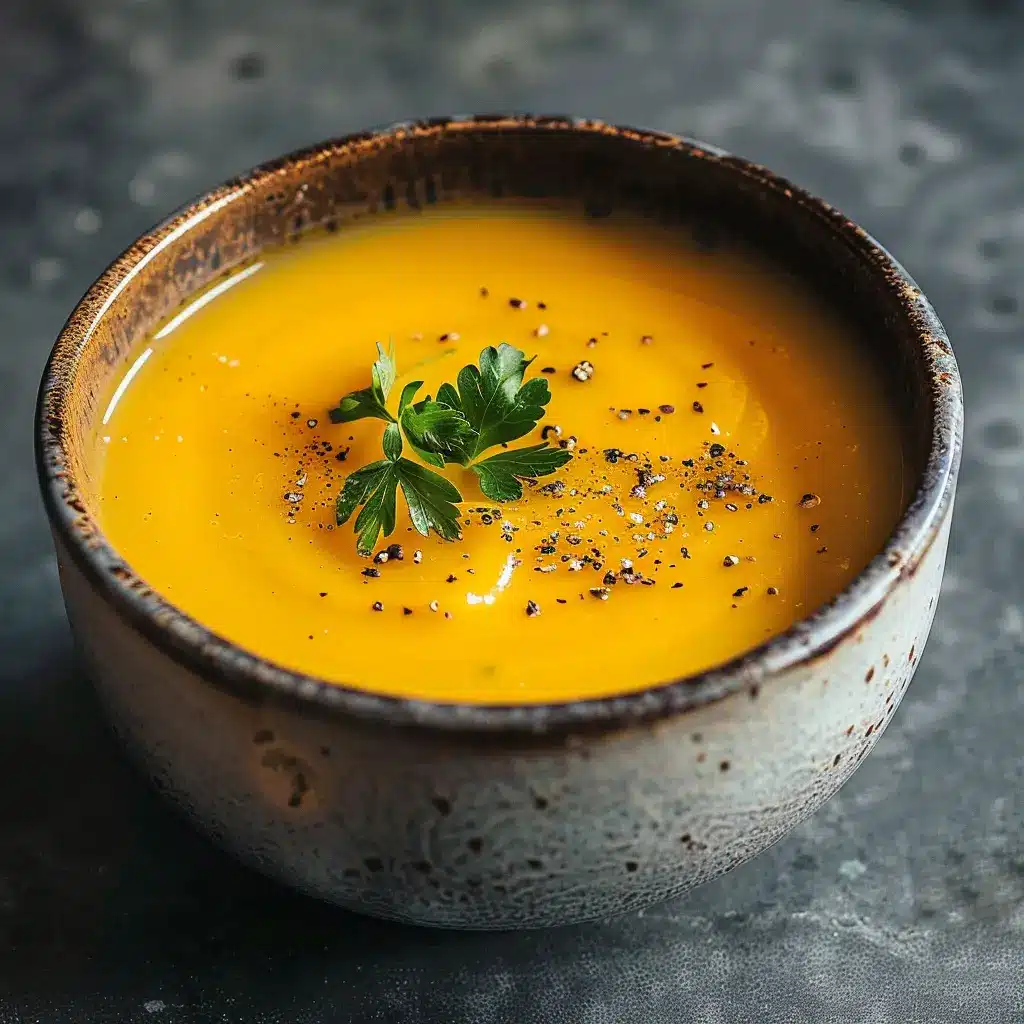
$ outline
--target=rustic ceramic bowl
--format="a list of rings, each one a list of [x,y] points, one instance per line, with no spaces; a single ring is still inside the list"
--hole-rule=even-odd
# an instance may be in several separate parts
[[[570,119],[492,116],[404,124],[331,142],[269,164],[202,197],[131,246],[88,291],[60,335],[42,381],[37,424],[38,470],[55,540],[67,610],[82,654],[119,735],[161,788],[219,843],[268,874],[340,905],[382,917],[443,927],[508,928],[561,924],[618,913],[679,894],[761,852],[824,802],[849,777],[888,723],[914,672],[932,620],[943,568],[961,445],[962,405],[956,365],[942,327],[912,279],[869,235],[821,201],[759,167],[685,138]],[[738,230],[806,277],[863,327],[905,420],[905,446],[917,493],[884,550],[844,593],[788,632],[714,671],[627,696],[544,706],[457,706],[375,696],[285,670],[229,643],[163,600],[113,549],[95,524],[96,493],[87,452],[106,391],[131,362],[140,340],[195,292],[255,253],[319,227],[342,231],[355,220],[468,196],[558,198],[598,216],[623,206],[689,231]]]

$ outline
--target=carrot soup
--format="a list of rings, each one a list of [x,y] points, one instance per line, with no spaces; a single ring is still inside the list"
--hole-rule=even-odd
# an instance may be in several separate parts
[[[875,370],[848,323],[799,280],[741,245],[700,246],[686,233],[625,216],[596,220],[549,208],[508,202],[463,204],[419,213],[394,213],[272,252],[220,279],[152,333],[109,396],[95,444],[102,530],[152,588],[215,633],[282,666],[354,688],[424,700],[503,704],[569,701],[634,691],[712,668],[786,630],[841,591],[880,550],[905,506],[900,428]]]

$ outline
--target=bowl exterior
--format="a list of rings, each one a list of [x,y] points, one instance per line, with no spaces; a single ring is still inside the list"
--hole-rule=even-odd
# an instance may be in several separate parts
[[[139,240],[110,267],[76,308],[56,345],[41,385],[36,440],[42,494],[52,524],[69,620],[96,688],[126,746],[160,788],[217,842],[268,875],[342,906],[386,918],[441,927],[512,928],[572,923],[634,909],[684,892],[764,850],[836,792],[875,743],[908,686],[931,625],[945,558],[962,435],[962,403],[955,361],[938,319],[912,280],[863,230],[811,195],[757,166],[691,140],[584,120],[491,115],[404,124],[337,140],[269,164],[202,197]],[[764,235],[829,288],[839,282],[848,306],[876,326],[869,337],[900,382],[920,487],[884,551],[835,601],[753,652],[701,675],[621,697],[548,706],[476,707],[398,700],[304,677],[235,647],[165,601],[108,545],[92,513],[86,450],[103,390],[122,373],[139,339],[201,289],[269,247],[296,240],[309,229],[340,230],[366,216],[480,195],[575,201],[597,218],[619,203],[672,224],[699,226],[708,213]]]
[[[499,929],[568,924],[639,908],[684,892],[766,849],[842,786],[885,728],[912,678],[930,627],[943,571],[951,510],[949,506],[929,548],[876,608],[826,652],[706,705],[657,720],[539,737],[450,733],[312,715],[293,704],[233,693],[202,678],[143,637],[93,587],[57,538],[62,587],[75,636],[115,729],[155,783],[217,842],[260,870],[306,892],[356,911],[406,922],[452,928]]]

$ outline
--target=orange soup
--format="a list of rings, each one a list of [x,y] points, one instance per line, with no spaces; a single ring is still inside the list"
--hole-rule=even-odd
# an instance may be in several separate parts
[[[799,281],[739,247],[704,251],[682,233],[624,217],[595,220],[519,204],[473,205],[413,214],[394,214],[271,253],[223,278],[158,329],[138,351],[111,395],[96,440],[103,530],[120,553],[158,592],[216,633],[284,667],[369,691],[433,700],[507,704],[572,700],[639,690],[718,665],[778,634],[840,592],[880,549],[904,507],[901,432],[878,378],[849,327]],[[382,457],[382,419],[334,423],[329,412],[344,394],[369,387],[377,343],[393,347],[396,372],[390,402],[414,379],[432,396],[488,347],[508,343],[532,358],[524,379],[544,378],[552,397],[534,427],[508,449],[547,442],[573,457],[556,472],[522,482],[523,497],[499,503],[483,495],[477,475],[454,463],[437,470],[458,489],[458,540],[417,533],[400,490],[393,534],[376,538],[371,558],[357,552],[353,518],[338,526],[335,502],[349,474]]]

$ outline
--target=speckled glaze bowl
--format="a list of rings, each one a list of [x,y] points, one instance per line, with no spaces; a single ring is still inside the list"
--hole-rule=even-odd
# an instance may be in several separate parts
[[[214,839],[257,868],[309,893],[368,914],[447,928],[512,928],[562,924],[614,914],[682,893],[764,850],[837,791],[876,742],[911,680],[931,624],[943,569],[961,444],[962,404],[957,368],[942,327],[914,282],[864,231],[822,202],[765,170],[703,144],[663,134],[565,118],[488,116],[403,124],[334,141],[274,162],[207,194],[136,242],[88,291],[59,337],[41,383],[37,429],[38,468],[55,542],[68,614],[81,651],[117,732],[159,787]],[[864,328],[904,418],[908,468],[917,492],[885,549],[845,592],[789,632],[713,671],[628,696],[545,706],[456,706],[376,696],[289,672],[234,646],[166,602],[112,549],[93,519],[96,497],[87,450],[105,393],[133,359],[134,345],[195,292],[258,251],[319,227],[342,231],[354,220],[468,196],[559,198],[597,217],[622,206],[690,231],[738,230],[804,276]]]

